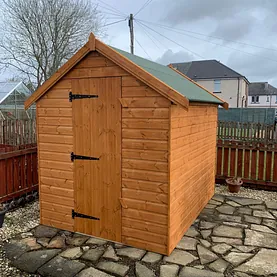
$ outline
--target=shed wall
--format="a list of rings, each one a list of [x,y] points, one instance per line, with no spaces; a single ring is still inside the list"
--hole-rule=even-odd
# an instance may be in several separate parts
[[[173,250],[176,245],[207,203],[214,193],[214,187],[216,151],[217,106],[211,105],[190,105],[187,111],[175,105],[171,105],[170,160],[170,201],[169,212],[170,216],[169,227],[169,253]]]
[[[95,52],[91,52],[67,74],[49,91],[37,103],[39,167],[41,214],[41,223],[68,230],[74,230],[74,222],[71,216],[71,211],[74,207],[73,174],[73,164],[70,160],[70,154],[73,150],[72,111],[72,104],[68,100],[68,94],[71,90],[71,80],[78,78],[122,77],[122,99],[118,99],[122,104],[122,211],[122,242],[131,245],[163,253],[167,253],[168,229],[168,159],[169,141],[168,137],[169,131],[169,111],[171,102],[138,80],[106,58]]]

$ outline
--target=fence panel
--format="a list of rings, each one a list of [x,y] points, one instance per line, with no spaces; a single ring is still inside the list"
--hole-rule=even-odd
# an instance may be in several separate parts
[[[243,181],[248,184],[254,184],[258,187],[262,187],[274,190],[277,190],[277,144],[269,144],[269,145],[238,142],[222,140],[218,140],[217,149],[217,167],[216,180],[223,180],[229,177],[242,177]]]
[[[14,198],[35,190],[37,190],[38,186],[37,157],[37,148],[31,148],[4,153],[0,153],[0,203],[6,201],[10,200]]]

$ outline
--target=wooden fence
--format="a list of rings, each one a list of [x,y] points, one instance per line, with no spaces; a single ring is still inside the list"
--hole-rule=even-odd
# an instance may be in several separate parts
[[[20,149],[34,147],[36,144],[36,124],[35,120],[0,120],[0,153]]]
[[[246,184],[259,188],[264,188],[272,190],[277,190],[277,144],[248,143],[229,141],[218,140],[217,151],[217,159],[216,178],[218,182],[222,181],[228,177],[241,177]]]
[[[271,143],[273,144],[277,143],[277,133],[276,126],[274,125],[247,122],[247,123],[234,122],[218,121],[218,131],[217,135],[219,140],[230,140],[239,142],[246,141],[244,142],[261,143],[267,144]]]
[[[37,160],[37,148],[31,148],[4,153],[0,153],[0,203],[6,201],[10,200],[23,195],[27,193],[32,191],[37,190],[38,179]]]

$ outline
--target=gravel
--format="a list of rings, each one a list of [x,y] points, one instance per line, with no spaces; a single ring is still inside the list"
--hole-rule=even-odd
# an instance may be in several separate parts
[[[215,189],[215,193],[225,195],[229,195],[241,197],[257,199],[257,200],[270,201],[276,201],[277,203],[277,192],[272,191],[258,190],[251,189],[249,188],[241,187],[239,193],[231,193],[228,191],[228,187],[225,185],[221,185],[217,184]]]
[[[24,273],[20,271],[15,268],[10,266],[8,261],[5,257],[4,253],[3,248],[4,243],[19,233],[26,232],[35,227],[39,224],[39,202],[35,200],[35,202],[28,204],[23,208],[19,208],[6,214],[4,224],[2,228],[0,228],[0,277],[32,277],[40,275],[32,275]]]

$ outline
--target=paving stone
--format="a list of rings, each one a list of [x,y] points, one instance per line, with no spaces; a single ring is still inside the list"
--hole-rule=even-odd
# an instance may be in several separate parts
[[[234,275],[234,277],[253,277],[245,273],[241,272],[236,272]]]
[[[234,222],[241,223],[242,219],[241,220],[241,216],[236,216],[221,214],[219,214],[218,218],[223,221],[229,221]]]
[[[199,228],[202,229],[211,229],[215,227],[216,225],[216,223],[209,222],[205,221],[200,221]]]
[[[143,257],[142,261],[148,263],[157,263],[162,259],[162,255],[158,254],[159,253],[147,252],[147,254]]]
[[[274,215],[277,220],[277,211],[270,210],[273,215],[273,217]]]
[[[184,267],[181,271],[179,277],[223,277],[225,276],[221,273],[219,273],[207,270],[203,270],[195,268],[189,267]]]
[[[235,209],[235,208],[229,205],[223,204],[223,205],[216,208],[217,211],[221,213],[226,214],[232,215],[234,213]]]
[[[168,265],[161,265],[160,268],[160,275],[158,276],[163,277],[177,277],[177,275],[179,270],[179,266],[177,265],[172,265],[166,264]]]
[[[262,221],[263,226],[264,225],[270,227],[274,229],[277,229],[277,222],[276,220],[264,219]]]
[[[260,276],[267,276],[271,274],[276,274],[273,276],[277,275],[277,251],[275,250],[261,249],[252,259],[241,265],[234,270],[243,272]]]
[[[82,246],[82,250],[85,252],[89,250],[91,248],[88,246]]]
[[[262,211],[266,209],[267,208],[263,205],[252,205],[248,207],[252,208],[250,209],[257,210],[261,210]]]
[[[39,268],[44,264],[46,263],[60,252],[60,250],[53,249],[51,250],[41,250],[30,252],[25,253],[19,257],[19,258],[13,261],[12,262],[13,266],[14,266],[19,269],[25,271],[29,273],[35,273],[37,270]]]
[[[273,201],[265,201],[265,203],[268,209],[277,210],[277,202]]]
[[[259,211],[255,210],[254,212],[253,210],[253,215],[257,217],[267,218],[270,219],[274,219],[273,215],[269,212],[267,211]]]
[[[113,262],[100,262],[97,266],[98,268],[106,271],[110,273],[119,275],[120,276],[125,276],[129,269],[129,266],[128,266]]]
[[[112,277],[112,275],[110,275],[104,272],[98,270],[94,268],[90,267],[90,268],[85,269],[78,274],[77,277]]]
[[[235,248],[242,252],[247,253],[251,252],[256,249],[255,247],[251,246],[236,246],[234,245]]]
[[[103,256],[105,258],[112,259],[110,260],[118,261],[120,258],[116,255],[115,251],[112,246],[109,246],[105,252]]]
[[[200,231],[201,234],[204,239],[206,239],[211,235],[212,231],[213,230],[204,230]]]
[[[214,261],[219,258],[218,257],[218,256],[206,248],[201,245],[197,245],[197,249],[201,264],[203,265]]]
[[[238,209],[238,213],[242,214],[251,215],[252,215],[252,209],[244,207],[242,207]]]
[[[241,207],[241,205],[233,201],[226,201],[226,204],[231,205],[233,207]]]
[[[257,217],[252,216],[244,215],[244,220],[249,223],[257,224],[261,224],[262,219]]]
[[[99,247],[97,248],[91,249],[86,252],[82,255],[81,259],[88,260],[93,262],[97,262],[102,255],[103,255],[104,251],[104,249]]]
[[[81,236],[79,237],[68,238],[67,240],[67,243],[70,245],[76,246],[80,246],[86,242],[89,238],[90,237],[83,236]]]
[[[59,230],[55,228],[42,225],[38,225],[40,226],[36,227],[34,234],[35,237],[39,238],[43,237],[52,238],[57,234]]]
[[[18,259],[18,257],[29,250],[30,250],[28,246],[25,244],[20,243],[19,241],[11,240],[10,242],[5,244],[4,247],[5,253],[8,259],[12,261]]]
[[[215,211],[213,210],[215,209],[212,209],[204,208],[201,212],[202,215],[209,215],[207,216],[213,215]]]
[[[209,203],[205,206],[205,209],[214,209],[218,206],[216,205],[214,205]]]
[[[47,247],[49,243],[50,239],[51,238],[39,238],[37,239],[37,243],[38,243],[44,247]]]
[[[196,237],[200,234],[199,233],[196,229],[195,227],[191,226],[187,231],[185,234],[185,236],[192,237]]]
[[[212,241],[215,243],[226,243],[232,245],[242,245],[242,240],[240,239],[225,238],[223,237],[216,237],[212,236]]]
[[[155,273],[150,269],[138,262],[136,262],[135,270],[136,274],[137,277],[144,277],[148,276],[151,277],[155,277]]]
[[[174,249],[170,256],[166,256],[164,257],[164,261],[167,262],[181,265],[185,266],[198,259],[198,258],[191,254],[185,251],[180,250],[176,249]]]
[[[243,224],[234,222],[223,222],[224,226],[225,225],[236,227],[243,228],[248,228],[248,225],[247,224]]]
[[[114,246],[116,248],[121,248],[126,247],[126,245],[119,243],[115,243]]]
[[[55,248],[60,249],[65,247],[65,238],[60,236],[56,236],[58,237],[54,237],[49,243],[47,247],[48,248]]]
[[[107,243],[107,241],[105,240],[93,237],[86,241],[86,244],[92,244],[99,245],[103,245]]]
[[[213,262],[214,263],[209,264],[209,268],[218,272],[224,273],[229,264],[230,263],[228,263],[222,259],[219,259]]]
[[[223,244],[218,244],[213,246],[212,249],[214,252],[222,255],[224,254],[232,248],[233,247],[225,243],[221,243]]]
[[[36,238],[30,237],[28,237],[23,239],[19,242],[26,245],[27,245],[27,247],[31,250],[37,250],[42,248],[42,246],[41,245],[37,243]]]
[[[23,238],[33,237],[33,233],[29,232],[26,232],[21,234],[21,238],[22,238],[25,239]]]
[[[183,237],[180,241],[176,247],[176,248],[186,250],[196,250],[196,244],[199,242],[195,239],[190,237]]]
[[[213,231],[213,235],[217,236],[235,238],[241,238],[243,237],[243,233],[241,228],[233,227],[231,226],[221,225],[219,226],[214,228]]]
[[[218,200],[211,199],[208,203],[208,204],[217,205],[217,206],[222,204],[222,202],[220,201],[216,201]]]
[[[263,202],[264,201],[253,199],[247,198],[243,198],[235,196],[228,196],[227,198],[243,206],[256,205],[262,204]]]
[[[268,233],[271,233],[275,234],[275,232],[271,230],[271,229],[265,226],[261,225],[251,224],[251,229],[256,231]]]
[[[72,260],[77,259],[83,255],[82,251],[80,247],[77,247],[73,248],[69,248],[60,254],[60,256],[61,256],[65,258],[72,259],[74,259]]]
[[[143,257],[146,252],[145,250],[134,248],[128,247],[124,247],[126,248],[117,249],[117,254],[121,256],[125,256],[131,259],[135,260],[139,260]]]
[[[225,196],[217,194],[215,194],[212,198],[212,200],[215,200],[220,202],[224,202],[225,198]]]
[[[197,265],[195,266],[194,267],[194,268],[201,269],[205,269],[205,266],[201,265]]]
[[[55,258],[51,260],[46,264],[40,268],[39,268],[38,272],[43,276],[60,277],[73,277],[83,269],[84,269],[85,266],[86,265],[78,261],[72,260],[68,260],[61,257],[55,257]]]
[[[231,252],[225,256],[224,255],[224,259],[231,263],[232,265],[236,266],[240,264],[246,260],[253,256],[253,254],[245,253],[233,252]]]
[[[263,233],[251,230],[245,230],[245,245],[253,246],[257,246],[265,248],[277,249],[277,234]]]
[[[200,239],[200,241],[204,247],[205,246],[207,248],[208,248],[212,245],[211,244],[209,241]]]

